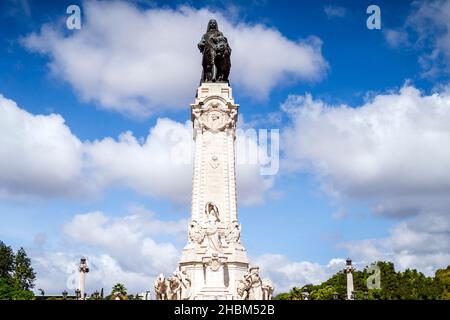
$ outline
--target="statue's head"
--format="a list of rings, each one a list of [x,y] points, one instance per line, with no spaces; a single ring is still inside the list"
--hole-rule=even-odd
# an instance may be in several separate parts
[[[207,216],[211,215],[217,218],[217,221],[220,221],[218,220],[219,212],[217,207],[214,203],[210,202],[206,202],[208,203],[205,206],[205,213]]]
[[[259,275],[259,268],[260,267],[254,266],[249,268],[250,274]]]
[[[215,19],[211,19],[208,23],[208,25],[207,32],[211,31],[218,30],[218,25],[216,20]]]

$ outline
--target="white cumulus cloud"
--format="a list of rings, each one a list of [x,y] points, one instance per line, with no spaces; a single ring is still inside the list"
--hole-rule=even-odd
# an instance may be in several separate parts
[[[154,237],[162,233],[168,234],[176,237],[185,234],[187,230],[187,220],[181,220],[177,222],[171,221],[167,222],[159,220],[153,218],[151,214],[142,212],[118,218],[112,218],[106,215],[102,212],[97,211],[76,215],[67,223],[63,227],[64,233],[72,240],[84,246],[98,250],[107,253],[120,262],[120,264],[128,270],[136,272],[146,270],[145,273],[156,274],[160,269],[163,272],[174,271],[170,269],[175,269],[179,253],[177,249],[172,243],[156,242]]]
[[[131,132],[124,132],[116,139],[109,137],[93,141],[80,141],[70,130],[60,115],[34,115],[18,107],[15,102],[0,95],[0,194],[2,198],[37,196],[42,197],[85,197],[100,194],[110,187],[123,187],[130,188],[143,195],[156,198],[164,198],[179,203],[186,204],[190,202],[192,183],[192,122],[181,123],[165,118],[159,118],[154,127],[150,128],[148,136],[144,138],[135,137]],[[259,163],[242,162],[237,164],[237,182],[239,203],[250,205],[263,202],[265,193],[273,186],[273,176],[261,176]],[[258,152],[256,141],[244,136],[237,139],[247,139],[255,148],[245,149],[246,144],[237,143],[237,153],[253,151]]]
[[[398,269],[403,270],[409,268],[415,268],[428,275],[432,276],[437,269],[441,267],[445,267],[450,264],[450,248],[448,244],[450,243],[450,221],[447,215],[430,212],[426,215],[422,215],[397,224],[390,232],[389,236],[382,238],[349,241],[344,243],[339,244],[339,246],[346,249],[351,256],[367,263],[379,260],[392,261]]]
[[[0,94],[0,196],[8,196],[19,197],[26,194],[59,195],[76,190],[74,182],[79,180],[83,164],[82,160],[83,146],[81,141],[75,136],[71,132],[60,115],[52,114],[47,116],[33,115],[18,107],[16,103]]]
[[[340,244],[352,258],[361,260],[368,264],[377,260],[393,261],[400,269],[413,268],[431,274],[439,267],[444,267],[450,263],[449,239],[450,231],[449,219],[450,191],[450,96],[447,90],[426,96],[410,84],[397,91],[379,95],[360,106],[330,105],[309,95],[289,97],[282,108],[291,116],[292,124],[284,134],[285,165],[291,170],[310,171],[314,172],[326,191],[342,205],[340,212],[350,203],[372,207],[373,213],[400,219],[387,237],[382,238],[353,240]]]
[[[390,46],[397,48],[406,46],[417,50],[419,56],[418,61],[422,68],[422,76],[432,78],[441,75],[442,73],[447,74],[450,72],[450,2],[445,0],[435,0],[431,1],[413,1],[411,5],[411,11],[401,26],[396,29],[388,29],[384,33],[386,40]]]
[[[83,17],[81,29],[68,33],[62,30],[63,26],[43,25],[40,32],[29,35],[22,41],[28,49],[47,55],[50,60],[49,66],[53,74],[71,84],[84,100],[97,102],[101,107],[133,116],[147,116],[161,110],[186,107],[192,100],[201,74],[201,56],[196,46],[205,30],[208,20],[216,17],[220,28],[228,38],[232,48],[232,67],[231,82],[245,93],[258,98],[265,98],[272,89],[284,80],[316,81],[323,77],[327,68],[327,63],[321,53],[321,40],[315,37],[296,41],[289,40],[277,30],[261,24],[233,23],[219,12],[183,6],[173,10],[160,8],[141,10],[131,3],[117,2],[85,1],[82,7]]]
[[[78,276],[77,265],[81,256],[87,257],[90,270],[86,277],[87,291],[90,295],[95,290],[105,289],[105,295],[109,294],[112,286],[117,283],[123,283],[132,294],[140,293],[149,290],[153,293],[153,283],[159,273],[170,274],[176,269],[180,254],[180,244],[184,245],[187,239],[187,232],[188,220],[183,218],[178,220],[159,219],[156,214],[139,205],[129,207],[128,213],[120,216],[111,216],[101,211],[95,211],[73,215],[70,220],[62,225],[62,237],[54,243],[59,243],[59,247],[41,247],[37,250],[30,252],[37,275],[36,288],[42,288],[48,293],[59,294],[65,289],[72,293],[78,286]]]
[[[125,285],[128,294],[135,294],[149,291],[153,294],[153,285],[155,277],[149,273],[149,269],[144,269],[140,271],[132,271],[121,266],[120,259],[117,260],[107,254],[93,254],[87,255],[88,263],[90,270],[86,277],[86,292],[89,296],[95,291],[100,292],[103,287],[105,296],[109,295],[113,286],[117,283],[121,283]],[[32,257],[33,266],[37,274],[36,285],[35,289],[42,288],[47,295],[61,295],[62,291],[66,290],[71,296],[75,296],[75,291],[78,287],[78,265],[81,255],[65,251],[48,252],[38,255]]]
[[[450,190],[450,153],[448,147],[450,143],[450,95],[445,92],[424,96],[413,86],[405,86],[400,91],[379,95],[364,105],[352,108],[346,105],[333,106],[312,98],[309,94],[302,96],[290,96],[283,106],[292,118],[292,127],[287,130],[284,137],[287,164],[298,169],[312,169],[330,189],[339,195],[353,199],[371,202],[376,212],[395,215],[409,215],[416,214],[424,209],[448,207]]]
[[[294,287],[300,287],[307,284],[319,284],[340,270],[344,268],[345,264],[345,260],[340,258],[331,259],[329,263],[325,265],[306,261],[292,261],[286,256],[278,254],[264,254],[264,255],[257,257],[253,263],[259,266],[262,277],[270,279],[274,284],[276,293],[287,292]]]

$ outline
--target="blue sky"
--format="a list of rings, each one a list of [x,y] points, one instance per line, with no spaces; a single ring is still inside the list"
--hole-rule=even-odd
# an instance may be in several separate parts
[[[233,47],[231,80],[235,101],[241,105],[239,123],[248,127],[280,130],[280,170],[275,176],[260,176],[258,166],[238,167],[239,219],[243,226],[242,240],[254,262],[274,281],[278,290],[323,280],[342,267],[343,259],[351,255],[359,268],[379,259],[394,261],[399,269],[413,267],[429,274],[450,263],[448,203],[450,154],[445,146],[450,142],[450,92],[448,88],[450,59],[450,4],[446,1],[415,2],[407,1],[250,1],[246,4],[235,1],[157,1],[99,2],[10,0],[1,3],[0,58],[0,111],[0,146],[0,239],[15,248],[26,247],[38,271],[37,285],[55,293],[69,287],[70,270],[82,254],[94,265],[88,290],[122,281],[134,292],[150,289],[155,275],[175,269],[178,254],[185,244],[190,194],[191,165],[172,165],[166,161],[171,147],[166,135],[175,132],[190,141],[190,111],[201,70],[199,53],[195,49],[210,16],[214,16]],[[76,30],[65,29],[66,9],[71,3],[81,6],[83,28]],[[376,3],[381,9],[381,30],[368,30],[366,7]]]

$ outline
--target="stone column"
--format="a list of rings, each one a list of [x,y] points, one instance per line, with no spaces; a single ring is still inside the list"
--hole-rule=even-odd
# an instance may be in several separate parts
[[[344,270],[347,276],[347,300],[354,300],[354,293],[353,274],[354,268],[352,265],[352,261],[349,257],[346,261],[346,266]]]
[[[80,296],[80,300],[84,300],[85,298],[85,285],[86,273],[90,272],[89,271],[89,268],[85,257],[82,257],[80,260],[79,271],[79,284]]]
[[[195,147],[192,199],[192,219],[200,223],[207,222],[204,213],[206,204],[212,201],[219,209],[221,228],[225,228],[233,221],[237,221],[236,198],[235,153],[235,148],[234,144],[237,116],[239,105],[235,104],[232,95],[232,88],[226,83],[203,83],[198,89],[195,103],[191,105]]]
[[[238,221],[236,193],[235,140],[239,105],[235,103],[232,94],[232,89],[227,82],[202,83],[198,89],[194,104],[191,105],[191,117],[193,124],[193,137],[195,145],[193,176],[191,220],[189,224],[189,233],[188,242],[183,250],[179,266],[179,270],[186,273],[191,281],[191,294],[189,299],[240,299],[244,295],[238,294],[238,289],[248,290],[244,277],[249,273],[249,263],[246,251],[241,241],[240,233],[241,229]],[[251,294],[245,295],[250,299],[260,299],[261,294],[255,295],[253,286]],[[267,292],[273,292],[273,286],[266,283]],[[262,293],[261,279],[258,289]]]

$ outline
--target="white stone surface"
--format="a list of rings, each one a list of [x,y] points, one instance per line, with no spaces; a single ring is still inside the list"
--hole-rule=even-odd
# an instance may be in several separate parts
[[[161,275],[155,284],[156,297],[172,299],[270,299],[273,288],[269,281],[262,282],[258,272],[250,271],[246,250],[241,243],[240,227],[237,215],[235,157],[235,145],[236,125],[239,105],[234,103],[231,87],[226,83],[204,83],[198,88],[195,103],[191,105],[195,147],[191,216],[188,243],[183,250],[178,269],[172,277],[166,279]],[[181,294],[178,296],[171,293],[171,283],[175,283],[176,291],[181,278],[180,271],[190,280],[185,282],[190,286],[181,287]],[[238,284],[245,292],[244,296],[238,293]],[[182,294],[188,290],[190,295]]]
[[[354,268],[352,265],[352,261],[349,259],[347,259],[346,264],[344,271],[346,273],[347,287],[347,300],[354,300],[354,291],[353,274]]]
[[[87,264],[86,258],[81,258],[79,268],[79,285],[80,295],[80,299],[83,300],[85,299],[85,289],[86,273],[90,272],[89,271],[89,268]]]

